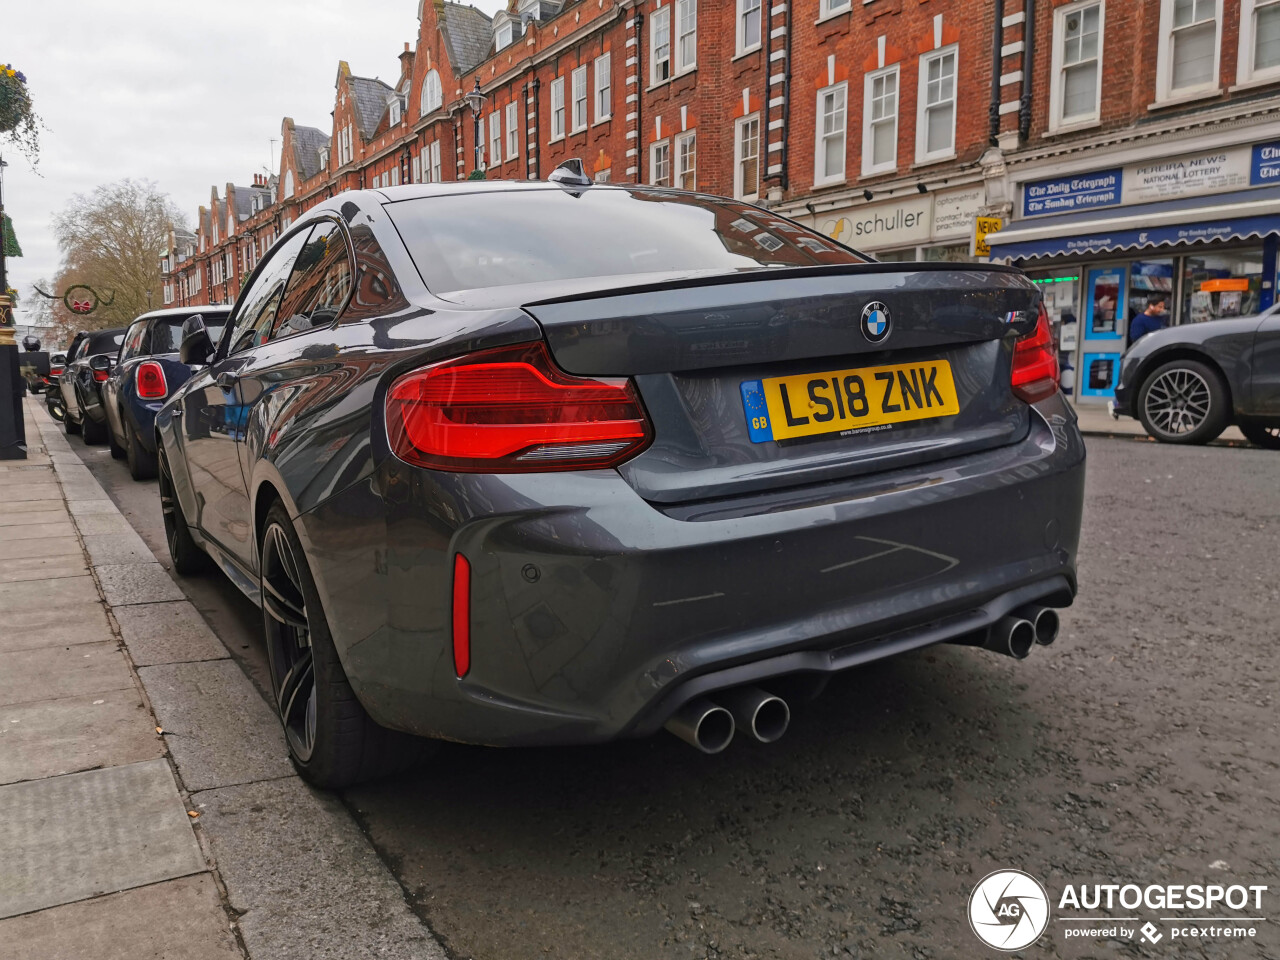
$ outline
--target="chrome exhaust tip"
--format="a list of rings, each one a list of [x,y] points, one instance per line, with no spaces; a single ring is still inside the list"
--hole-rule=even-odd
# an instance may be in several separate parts
[[[1016,613],[1032,622],[1035,630],[1036,643],[1043,646],[1048,646],[1054,643],[1058,636],[1060,628],[1060,621],[1058,612],[1052,608],[1040,606],[1028,606],[1019,609]]]
[[[1019,660],[1025,659],[1036,643],[1036,629],[1032,621],[1020,616],[1011,615],[1003,618],[992,626],[983,645],[984,649],[1010,656]]]
[[[789,706],[782,698],[755,687],[738,687],[717,694],[717,698],[732,714],[736,725],[750,732],[755,739],[762,743],[772,743],[781,738],[789,726],[790,716]]]
[[[685,704],[663,724],[669,732],[706,754],[716,754],[726,749],[733,738],[736,728],[733,714],[727,709],[704,698],[700,698]]]

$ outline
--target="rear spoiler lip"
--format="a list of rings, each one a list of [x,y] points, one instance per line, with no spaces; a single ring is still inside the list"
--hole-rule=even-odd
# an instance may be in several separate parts
[[[889,263],[872,263],[749,270],[704,276],[674,278],[667,280],[589,290],[524,302],[521,307],[526,308],[681,289],[766,281],[774,279],[798,279],[809,277],[855,276],[911,272],[931,272],[1000,273],[1018,277],[1026,277],[1020,269],[1009,265],[935,262],[899,262]],[[1027,279],[1027,286],[1034,286]]]

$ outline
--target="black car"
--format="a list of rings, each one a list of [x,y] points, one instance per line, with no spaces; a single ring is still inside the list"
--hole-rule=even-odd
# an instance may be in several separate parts
[[[86,444],[101,443],[107,438],[105,413],[101,400],[100,386],[107,380],[111,367],[123,341],[124,328],[78,333],[68,353],[68,360],[58,380],[62,402],[65,408],[64,427],[68,434],[81,434]]]
[[[413,753],[414,735],[493,745],[589,743],[670,730],[708,753],[725,748],[737,730],[764,742],[783,734],[792,697],[814,692],[833,672],[942,641],[978,645],[1020,657],[1057,636],[1057,608],[1074,599],[1085,451],[1072,412],[1059,393],[1048,321],[1037,288],[1015,269],[986,265],[877,263],[798,224],[742,202],[657,188],[594,184],[568,165],[548,182],[436,184],[344,193],[313,208],[274,246],[248,280],[216,345],[193,319],[181,346],[184,361],[204,364],[157,415],[162,505],[174,567],[188,574],[208,555],[261,607],[275,697],[295,764],[310,781],[331,787],[382,772]]]
[[[201,315],[211,338],[218,338],[230,308],[223,306],[158,309],[138,317],[127,329],[116,363],[100,389],[111,453],[118,459],[126,459],[132,476],[137,480],[149,479],[156,474],[156,457],[154,419],[168,397],[186,381],[192,370],[178,358],[183,325],[191,316]]]
[[[1143,336],[1124,354],[1111,414],[1138,418],[1150,436],[1165,443],[1204,444],[1214,439],[1233,422],[1252,443],[1270,449],[1280,449],[1280,304],[1259,315],[1202,322],[1162,329]]]

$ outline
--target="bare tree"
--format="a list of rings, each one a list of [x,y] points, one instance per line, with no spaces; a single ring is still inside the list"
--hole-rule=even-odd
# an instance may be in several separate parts
[[[96,188],[91,194],[76,194],[55,221],[55,232],[61,249],[62,263],[57,280],[59,294],[77,283],[89,286],[102,301],[93,313],[78,317],[78,329],[98,329],[125,325],[140,314],[162,303],[159,263],[171,226],[182,223],[182,215],[167,195],[159,192],[154,182],[128,179]],[[65,311],[61,303],[54,307],[59,320]]]

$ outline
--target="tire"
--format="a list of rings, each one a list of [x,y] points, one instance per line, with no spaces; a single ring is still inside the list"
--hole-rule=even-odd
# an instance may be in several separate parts
[[[136,482],[156,478],[158,466],[156,454],[146,450],[142,445],[136,432],[126,417],[122,413],[121,420],[125,435],[125,444],[122,452],[126,459],[132,477]]]
[[[275,703],[286,737],[291,758],[300,775],[314,786],[336,790],[359,782],[402,771],[417,761],[431,744],[427,741],[378,726],[368,715],[354,693],[338,657],[306,557],[284,505],[276,501],[266,513],[259,548],[263,622]]]
[[[1280,450],[1280,424],[1267,425],[1259,423],[1240,423],[1239,428],[1249,442],[1258,447],[1271,450]]]
[[[1230,403],[1227,388],[1219,373],[1207,364],[1196,360],[1174,360],[1157,367],[1144,381],[1137,398],[1138,415],[1147,433],[1160,442],[1180,444],[1205,444],[1219,436],[1230,420]]]
[[[125,459],[126,455],[126,450],[117,440],[108,420],[107,426],[107,441],[112,458],[118,460]],[[121,423],[124,424],[123,414],[120,415]]]
[[[167,542],[175,573],[185,576],[198,575],[208,570],[212,564],[210,558],[196,543],[192,536],[175,492],[171,473],[162,451],[159,456],[159,488]]]
[[[105,441],[109,432],[105,424],[100,424],[92,420],[89,416],[84,415],[81,426],[83,442],[87,445],[99,444]]]
[[[64,407],[64,414],[63,421],[64,429],[67,435],[72,436],[81,434],[81,425],[73,420],[68,410]]]
[[[60,423],[65,423],[65,408],[60,401],[51,401],[46,397],[46,409],[54,421]]]

